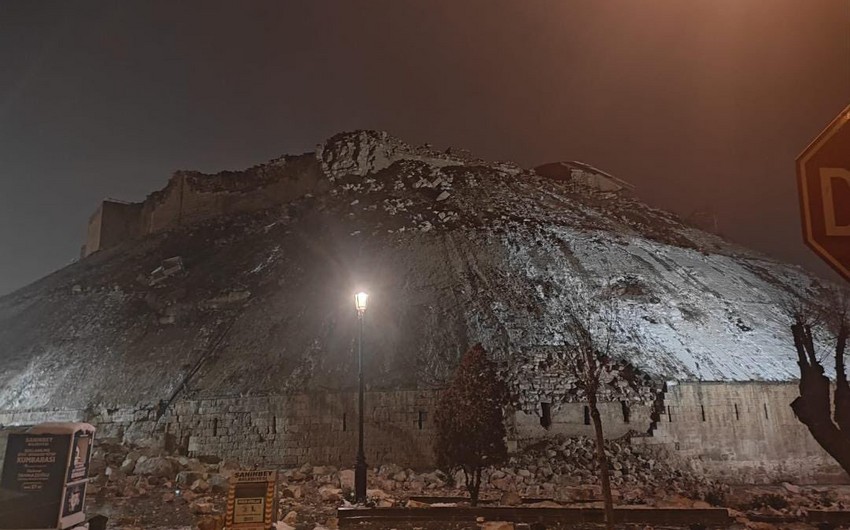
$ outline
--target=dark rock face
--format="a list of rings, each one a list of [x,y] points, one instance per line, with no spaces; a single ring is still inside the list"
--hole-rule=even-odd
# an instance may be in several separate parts
[[[178,227],[96,253],[0,300],[0,408],[83,408],[91,404],[158,403],[180,391],[192,395],[226,395],[354,387],[356,322],[352,294],[361,287],[372,295],[364,326],[368,384],[373,388],[410,388],[440,383],[469,345],[480,341],[495,359],[506,362],[562,345],[561,323],[571,294],[605,284],[618,298],[618,352],[640,369],[659,378],[719,380],[786,380],[798,376],[781,305],[787,289],[806,291],[818,283],[798,268],[781,264],[686,225],[668,213],[649,208],[633,198],[535,174],[508,163],[486,163],[467,154],[411,147],[385,134],[367,131],[334,136],[315,153],[315,171],[325,180],[311,192],[273,208],[230,215]],[[226,184],[207,182],[204,189],[244,191],[229,172]],[[181,267],[151,272],[179,255]],[[250,175],[277,175],[254,167]],[[302,154],[299,171],[308,163]]]

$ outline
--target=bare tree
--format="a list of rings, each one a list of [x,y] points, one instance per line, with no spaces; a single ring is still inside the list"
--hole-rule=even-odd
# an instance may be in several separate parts
[[[565,395],[564,400],[586,400],[595,435],[596,457],[600,472],[600,479],[604,500],[606,524],[609,529],[613,529],[614,520],[613,497],[611,487],[609,463],[605,450],[605,437],[598,405],[601,397],[616,398],[634,397],[641,393],[639,377],[629,364],[616,361],[612,354],[618,332],[627,333],[624,324],[618,321],[618,306],[610,285],[594,291],[583,288],[577,288],[569,303],[563,329],[565,346],[556,350],[551,369],[563,374],[572,381],[575,391],[570,395]]]
[[[822,308],[796,301],[789,307],[793,321],[791,328],[800,369],[799,396],[791,403],[791,407],[797,417],[808,429],[820,446],[830,454],[846,472],[850,473],[850,390],[845,369],[845,354],[850,331],[850,291],[832,291],[826,296],[827,304]],[[824,330],[835,342],[834,357],[836,378],[832,401],[830,397],[831,383],[824,370],[822,359],[818,357],[815,346],[815,335],[817,330]]]
[[[609,466],[604,446],[604,435],[601,417],[598,407],[598,399],[603,371],[608,360],[608,354],[610,350],[612,330],[606,321],[602,326],[603,336],[594,333],[590,319],[574,303],[567,316],[565,324],[565,333],[568,343],[559,360],[563,368],[574,376],[576,386],[586,397],[594,430],[596,446],[596,455],[600,473],[600,478],[604,500],[606,527],[613,530],[614,515]]]

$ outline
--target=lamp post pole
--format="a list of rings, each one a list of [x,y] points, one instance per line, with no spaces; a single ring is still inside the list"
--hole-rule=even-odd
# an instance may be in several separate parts
[[[355,498],[357,503],[362,504],[366,503],[367,475],[367,465],[364,450],[364,386],[363,363],[363,341],[364,319],[367,295],[364,293],[358,293],[355,297],[359,327],[358,352],[359,405],[358,412],[358,448],[355,467]]]

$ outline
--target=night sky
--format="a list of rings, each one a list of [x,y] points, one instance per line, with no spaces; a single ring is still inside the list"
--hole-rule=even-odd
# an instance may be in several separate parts
[[[388,1],[220,2],[209,1],[107,2],[5,0],[0,5],[0,295],[71,263],[79,254],[88,217],[105,196],[137,201],[164,185],[173,171],[241,169],[286,153],[305,152],[336,132],[364,128],[384,129],[408,142],[467,148],[483,158],[513,160],[527,167],[558,160],[582,160],[635,184],[646,202],[687,216],[696,210],[714,210],[723,234],[750,247],[827,275],[828,269],[802,244],[793,159],[850,100],[850,0],[726,0]]]

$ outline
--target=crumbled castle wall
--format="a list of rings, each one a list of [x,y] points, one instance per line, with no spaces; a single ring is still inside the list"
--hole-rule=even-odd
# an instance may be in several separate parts
[[[87,237],[82,253],[84,257],[100,249],[108,248],[130,239],[143,235],[141,220],[142,204],[127,203],[110,200],[105,200],[90,218],[87,233]]]
[[[467,153],[451,150],[439,152],[427,146],[411,146],[385,132],[373,131],[358,131],[354,133],[344,133],[336,135],[320,146],[316,154],[326,175],[333,181],[339,178],[353,175],[362,176],[374,173],[389,167],[394,163],[403,160],[423,162],[432,167],[438,167],[483,162],[474,158]]]
[[[556,368],[560,347],[537,347],[517,356],[507,366],[503,377],[512,383],[516,410],[512,422],[513,434],[519,442],[540,437],[558,434],[568,436],[594,436],[584,393],[574,374]],[[662,387],[626,361],[613,361],[606,364],[600,375],[599,410],[607,436],[617,438],[630,432],[647,433],[650,427],[655,404]]]
[[[384,132],[360,131],[336,135],[318,147],[317,152],[296,156],[287,156],[241,171],[225,171],[210,175],[192,171],[177,171],[164,188],[151,194],[143,203],[125,204],[105,200],[89,221],[87,239],[82,256],[114,246],[123,241],[222,216],[261,210],[279,206],[308,195],[326,191],[337,179],[347,176],[362,176],[382,170],[399,161],[415,161],[435,167],[484,162],[458,150],[440,152],[425,146],[410,146]],[[503,163],[504,169],[513,173],[521,171],[516,165]]]
[[[579,436],[594,437],[594,432],[587,405],[583,403],[566,403],[559,405],[551,405],[551,423],[545,421],[546,415],[543,409],[545,402],[541,402],[533,412],[518,410],[509,421],[509,433],[519,444],[550,436]],[[628,404],[624,402],[603,402],[598,404],[606,437],[619,438],[630,432],[644,434],[648,432],[651,424],[652,407],[644,404]]]
[[[142,214],[142,222],[147,233],[153,233],[221,216],[261,210],[281,205],[310,193],[316,193],[323,189],[322,176],[314,154],[297,157],[285,157],[265,165],[251,168],[243,172],[224,172],[213,175],[206,175],[195,172],[179,172],[174,175],[166,188],[150,196],[145,202]]]
[[[321,192],[327,184],[323,179],[319,164],[313,153],[299,156],[288,156],[239,172],[226,171],[212,175],[189,171],[181,171],[174,174],[165,188],[150,195],[143,203],[125,204],[107,200],[98,209],[89,220],[87,241],[83,252],[84,256],[116,245],[124,241],[217,217],[266,209],[281,205],[309,194]]]
[[[534,171],[538,174],[547,178],[572,182],[602,192],[633,192],[635,188],[630,184],[590,165],[578,162],[556,162],[535,167]]]

